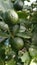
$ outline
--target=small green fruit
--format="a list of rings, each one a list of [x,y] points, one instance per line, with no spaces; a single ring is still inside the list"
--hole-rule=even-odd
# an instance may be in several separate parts
[[[17,10],[22,10],[23,8],[23,2],[20,0],[16,0],[14,3],[14,8]]]
[[[18,14],[13,10],[10,10],[6,11],[6,12],[5,16],[6,14],[6,19],[13,24],[19,23],[18,22]]]
[[[14,45],[17,50],[19,50],[23,48],[24,44],[23,40],[21,38],[17,37],[15,38],[14,39]]]

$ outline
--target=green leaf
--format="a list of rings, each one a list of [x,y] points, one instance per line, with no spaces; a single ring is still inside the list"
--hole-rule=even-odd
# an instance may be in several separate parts
[[[10,0],[0,0],[0,7],[1,9],[5,11],[12,8],[13,5],[12,5]],[[4,9],[2,9],[2,8],[3,8]]]
[[[24,65],[28,65],[30,60],[30,56],[29,58],[28,52],[25,52],[21,58],[22,62],[24,62]]]
[[[26,19],[28,15],[25,11],[17,11],[19,18],[24,19]]]
[[[37,57],[37,49],[34,45],[34,47],[29,48],[30,56],[31,54],[32,58]]]
[[[1,32],[0,33],[0,43],[9,37],[9,35],[5,33]]]
[[[37,65],[37,58],[33,58],[31,61],[30,65]]]
[[[1,21],[0,22],[0,29],[5,30],[3,31],[8,31],[9,27],[8,26],[5,22]]]
[[[30,39],[31,37],[27,34],[25,32],[23,33],[18,33],[15,35],[25,39]]]
[[[25,26],[20,24],[20,27],[19,32],[25,32],[26,31],[26,27]]]

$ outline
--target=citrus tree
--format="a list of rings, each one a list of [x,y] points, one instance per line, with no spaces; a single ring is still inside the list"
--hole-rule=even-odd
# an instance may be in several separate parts
[[[37,1],[33,2],[30,4],[29,5],[30,1],[31,0],[0,0],[0,65],[37,65]]]

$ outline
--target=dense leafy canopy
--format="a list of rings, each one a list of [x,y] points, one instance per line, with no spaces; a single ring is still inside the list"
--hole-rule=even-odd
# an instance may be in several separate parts
[[[30,4],[32,5],[27,5],[29,4],[25,5],[25,1],[28,3],[30,3],[30,0],[0,0],[0,65],[37,65],[37,2],[36,1],[32,3]]]

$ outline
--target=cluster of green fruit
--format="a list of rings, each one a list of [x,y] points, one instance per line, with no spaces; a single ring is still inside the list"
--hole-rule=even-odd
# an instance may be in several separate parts
[[[22,0],[12,0],[10,1],[12,5],[13,4],[13,8],[7,9],[7,10],[2,10],[2,9],[0,9],[0,42],[1,44],[0,44],[0,55],[1,57],[0,57],[0,65],[30,65],[30,62],[32,58],[34,58],[35,56],[37,56],[37,52],[36,52],[36,49],[34,49],[34,46],[32,45],[32,46],[30,46],[33,40],[32,38],[32,27],[31,26],[33,26],[31,22],[30,23],[28,19],[25,20],[25,18],[27,18],[28,15],[26,11],[25,12],[21,10],[23,9],[24,2]],[[21,16],[23,14],[23,16]],[[28,23],[27,20],[28,20]],[[37,62],[37,59],[36,59]],[[8,3],[9,4],[9,2]],[[30,14],[30,12],[29,13]],[[22,18],[24,18],[22,19]],[[2,43],[4,43],[2,44]],[[25,56],[27,56],[25,57]],[[35,60],[33,59],[33,60]],[[2,0],[1,1],[2,1]],[[8,1],[9,1],[9,0]],[[25,13],[26,12],[26,13]],[[31,28],[30,28],[31,27]],[[1,58],[2,58],[2,59]]]
[[[5,33],[6,35],[7,31],[8,31],[9,34],[9,24],[11,26],[12,25],[13,31],[15,31],[16,30],[17,31],[17,29],[16,28],[18,28],[18,23],[19,23],[19,17],[16,11],[14,10],[15,8],[16,10],[22,10],[23,7],[23,2],[20,0],[20,1],[15,1],[13,5],[14,6],[14,9],[9,9],[8,10],[3,12],[3,10],[0,9],[0,29],[2,30],[0,32],[2,31],[2,33]],[[0,61],[1,65],[4,65],[3,61],[5,60],[5,61],[8,61],[9,59],[11,59],[12,56],[10,53],[8,53],[10,51],[6,52],[9,49],[9,47],[6,49],[6,45],[5,48],[1,50],[0,54],[1,58],[0,57],[1,61]],[[16,50],[19,50],[22,49],[24,45],[24,42],[23,42],[22,38],[19,37],[14,37],[14,38],[12,38],[13,39],[13,41],[9,43],[12,43],[12,48],[14,44],[14,47]],[[14,62],[14,60],[10,61],[14,63],[11,64],[12,65],[12,64],[14,65],[17,64]],[[0,41],[0,43],[3,42],[5,43],[4,41],[5,39],[3,39]],[[1,54],[2,50],[5,51]],[[5,62],[5,64],[8,64],[9,65],[8,63]],[[3,55],[3,58],[2,58],[2,55]],[[15,33],[13,32],[13,34]],[[6,44],[7,45],[8,42]],[[8,46],[10,45],[8,44]],[[2,59],[4,59],[2,60]],[[5,21],[5,22],[4,22]],[[11,29],[12,30],[12,29]],[[11,32],[12,33],[12,32]],[[7,38],[6,39],[7,39]],[[14,42],[13,41],[14,41]],[[13,43],[12,42],[13,42]],[[1,46],[1,45],[0,45]],[[6,49],[6,50],[5,49]],[[13,53],[12,54],[13,54]],[[14,53],[15,54],[15,53]],[[2,58],[2,59],[1,58]]]
[[[17,0],[13,3],[14,9],[9,9],[3,13],[3,19],[4,19],[4,21],[7,23],[6,26],[4,22],[1,22],[0,26],[1,26],[1,28],[4,28],[6,30],[6,29],[8,30],[7,28],[8,28],[7,24],[10,24],[11,23],[12,27],[14,28],[13,25],[16,25],[17,28],[18,28],[18,25],[17,24],[19,23],[19,17],[17,13],[15,10],[19,11],[18,10],[22,10],[23,7],[23,2],[21,0],[20,1],[17,1]],[[20,38],[19,37],[14,38],[15,44],[14,46],[16,46],[17,49],[20,49],[23,48],[24,43],[23,40]],[[14,9],[16,9],[14,10]]]

